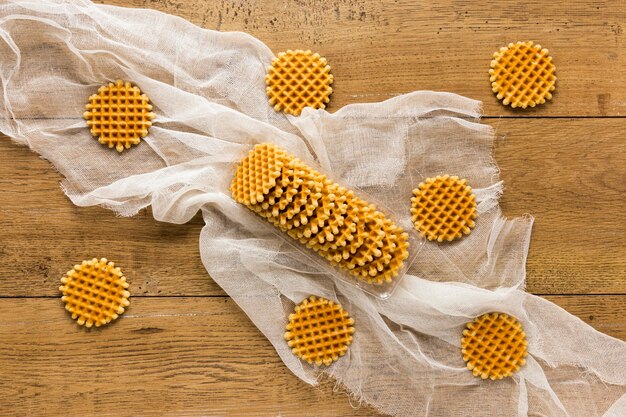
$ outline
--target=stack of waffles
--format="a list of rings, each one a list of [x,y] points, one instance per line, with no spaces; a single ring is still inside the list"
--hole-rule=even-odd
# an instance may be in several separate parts
[[[274,144],[264,143],[255,146],[239,164],[230,188],[233,198],[271,223],[294,239],[316,252],[332,264],[371,284],[390,282],[399,274],[408,255],[408,235],[374,206],[357,197],[353,192],[337,184]]]

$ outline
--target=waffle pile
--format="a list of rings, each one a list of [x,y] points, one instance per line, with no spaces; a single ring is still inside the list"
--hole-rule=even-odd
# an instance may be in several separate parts
[[[119,268],[115,267],[114,262],[109,262],[104,258],[99,260],[94,258],[79,265],[75,265],[73,269],[67,272],[61,280],[62,284],[59,288],[63,295],[62,300],[65,304],[65,308],[80,325],[84,325],[89,328],[93,326],[100,327],[118,318],[129,304],[129,299],[130,294],[127,289],[129,285]]]
[[[330,96],[333,90],[331,86],[333,79],[327,60],[315,52],[299,50],[290,50],[280,53],[274,58],[266,76],[267,93],[270,103],[276,111],[281,111],[298,116],[305,107],[311,107],[315,109],[323,109],[330,100]]]
[[[255,146],[239,164],[230,188],[233,198],[271,223],[294,239],[314,250],[332,264],[371,284],[390,282],[399,274],[408,255],[408,235],[374,206],[355,196],[353,192],[335,183],[272,143],[263,143]]]
[[[495,380],[510,376],[524,365],[527,354],[527,341],[521,325],[517,319],[506,314],[493,312],[482,315],[467,324],[467,328],[463,331],[463,335],[461,343],[463,359],[467,364],[468,369],[472,371],[473,375],[485,379],[489,378]]]
[[[140,140],[148,134],[148,130],[152,124],[155,114],[151,112],[152,108],[149,98],[136,86],[132,86],[129,82],[118,81],[100,87],[97,94],[90,96],[84,115],[92,135],[98,138],[99,142],[111,148],[115,147],[118,152],[128,149],[133,145],[139,144]]]
[[[460,180],[457,176],[444,175],[433,178],[428,178],[413,190],[412,206],[411,210],[413,223],[422,236],[430,240],[435,240],[439,242],[454,240],[470,233],[475,224],[474,220],[477,216],[476,211],[476,200],[471,188],[466,183],[465,179]]]
[[[311,364],[322,365],[328,365],[345,355],[352,340],[352,336],[355,330],[353,326],[354,321],[340,305],[326,299],[311,296],[295,308],[294,313],[290,314],[284,337],[295,355]]]
[[[552,98],[551,92],[555,90],[556,77],[554,64],[548,50],[530,42],[518,42],[514,44],[512,43],[494,53],[494,58],[491,62],[490,77],[493,92],[497,94],[497,98],[503,101],[504,106],[510,104],[512,108],[520,107],[525,108],[529,106],[534,107]]]

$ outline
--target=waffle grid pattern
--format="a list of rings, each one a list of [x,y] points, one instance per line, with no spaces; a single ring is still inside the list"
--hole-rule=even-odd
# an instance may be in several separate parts
[[[62,293],[62,300],[65,304],[65,308],[80,325],[100,327],[118,318],[129,304],[129,299],[130,294],[127,290],[128,284],[120,269],[116,267],[113,262],[109,262],[104,258],[99,260],[95,258],[91,260],[84,260],[81,265],[76,265],[62,277],[59,289]]]
[[[382,284],[391,281],[401,273],[409,253],[408,235],[374,206],[362,200],[351,191],[338,185],[273,144],[264,143],[256,145],[238,165],[231,186],[232,197],[239,203],[243,204],[291,237],[328,260],[331,264],[370,284]],[[300,172],[296,175],[283,175],[286,169],[291,170],[294,166]]]
[[[477,317],[474,321],[467,323],[467,327],[464,331],[461,343],[463,359],[467,364],[468,369],[472,371],[473,375],[485,379],[489,378],[495,380],[510,376],[524,365],[527,354],[527,341],[521,325],[517,319],[503,313],[492,312]]]
[[[277,183],[283,172],[283,166],[285,165],[286,155],[280,150],[275,147],[268,144],[262,144],[255,148],[254,152],[250,152],[237,167],[234,179],[230,188],[232,194],[236,201],[248,205],[262,203],[271,196],[275,196],[277,191],[282,189],[282,185]]]
[[[89,101],[86,107],[86,111],[83,115],[86,120],[92,135],[98,138],[99,142],[111,148],[115,147],[118,153],[140,143],[140,139],[146,136],[156,114],[151,112],[152,106],[149,99],[139,88],[121,80],[115,81],[99,88],[98,93],[89,97]]]
[[[413,190],[412,206],[411,211],[413,223],[422,236],[430,240],[435,240],[439,242],[454,240],[470,233],[475,224],[474,220],[477,216],[476,211],[476,199],[471,188],[467,184],[465,179],[460,180],[457,176],[444,175],[433,178],[428,178]]]
[[[289,50],[280,53],[274,58],[266,76],[266,90],[270,103],[276,111],[281,111],[298,116],[305,107],[311,107],[315,109],[323,109],[330,100],[332,91],[333,76],[330,72],[331,69],[326,59],[317,54],[310,51],[296,50]]]
[[[386,218],[384,226],[384,235],[380,249],[381,255],[370,262],[363,265],[355,267],[355,273],[360,274],[361,278],[366,280],[370,277],[374,277],[380,274],[384,276],[396,274],[398,269],[402,267],[402,263],[408,254],[408,236],[398,227]]]
[[[311,296],[294,308],[294,313],[290,314],[284,337],[292,351],[295,355],[311,364],[322,365],[328,365],[345,355],[352,340],[352,336],[355,332],[354,321],[340,305],[327,299]]]
[[[510,105],[514,108],[519,107],[523,108],[534,107],[538,104],[542,104],[551,99],[556,84],[555,68],[548,50],[530,42],[518,42],[514,44],[512,43],[494,53],[494,58],[491,63],[490,76],[493,92],[497,94],[497,98],[503,101],[504,105]]]

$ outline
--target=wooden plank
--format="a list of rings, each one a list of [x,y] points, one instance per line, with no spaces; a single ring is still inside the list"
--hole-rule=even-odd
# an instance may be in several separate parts
[[[153,295],[166,294],[171,295],[194,294],[223,295],[223,291],[209,278],[201,262],[199,252],[199,232],[204,223],[198,215],[189,224],[179,225],[157,222],[149,211],[143,211],[133,218],[116,217],[111,211],[96,207],[78,208],[64,195],[59,186],[60,176],[48,163],[26,148],[10,143],[4,136],[0,138],[0,230],[0,295],[17,296],[56,295],[59,278],[76,263],[94,257],[106,257],[121,266],[132,284],[131,290],[134,295],[149,294]]]
[[[321,388],[310,387],[291,374],[282,363],[269,343],[229,298],[158,298],[133,298],[129,311],[107,328],[87,330],[74,324],[58,299],[4,299],[0,305],[0,366],[4,383],[0,383],[0,409],[15,414],[56,416],[61,415],[171,415],[198,416],[202,415],[371,416],[378,414],[367,408],[353,409],[346,395],[332,392],[333,383],[324,384]],[[585,320],[619,338],[626,339],[626,325],[617,319],[626,315],[626,296],[573,297],[550,297]]]
[[[497,132],[495,154],[505,185],[505,191],[501,202],[505,214],[512,216],[530,213],[536,217],[527,264],[528,290],[535,293],[549,294],[608,293],[626,293],[626,225],[623,220],[626,170],[626,144],[622,133],[626,125],[623,119],[509,120],[488,120]]]
[[[428,2],[378,0],[366,2],[354,1],[325,3],[314,0],[302,0],[253,2],[225,0],[217,1],[189,0],[168,1],[148,0],[104,0],[108,4],[151,8],[183,17],[202,27],[224,31],[245,31],[261,39],[276,53],[288,49],[313,49],[327,57],[335,75],[335,87],[330,110],[335,110],[349,103],[382,100],[398,94],[420,89],[450,91],[484,101],[486,115],[580,116],[626,115],[626,83],[615,81],[626,77],[626,43],[624,37],[626,10],[622,0],[546,2],[542,0],[461,2],[451,0]],[[531,111],[516,111],[502,106],[491,92],[488,71],[493,52],[502,46],[520,40],[533,40],[550,50],[557,68],[557,89],[552,103]]]
[[[500,119],[484,121],[497,129],[495,152],[506,188],[502,203],[505,215],[514,216],[530,213],[537,217],[528,262],[528,289],[533,292],[547,294],[626,293],[626,224],[622,221],[626,166],[623,162],[625,147],[621,132],[626,131],[626,119]],[[117,218],[109,211],[98,208],[77,208],[63,195],[58,186],[59,176],[48,164],[26,149],[0,139],[0,253],[0,286],[0,296],[56,296],[58,278],[75,263],[84,258],[105,256],[122,266],[128,277],[133,295],[224,295],[222,291],[207,275],[200,261],[198,249],[198,235],[203,222],[198,216],[188,225],[172,225],[156,222],[147,211],[134,218]]]
[[[301,381],[287,370],[270,344],[229,298],[134,298],[127,313],[108,328],[87,330],[73,323],[59,300],[44,299],[4,300],[0,304],[0,367],[3,381],[0,385],[0,409],[13,414],[60,416],[162,415],[183,416],[277,416],[368,416],[377,414],[365,408],[353,409],[346,395],[332,393],[333,384],[328,383],[319,388],[312,387]]]

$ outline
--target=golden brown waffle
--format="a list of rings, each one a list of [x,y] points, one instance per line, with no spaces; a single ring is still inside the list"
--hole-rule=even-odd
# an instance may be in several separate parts
[[[255,146],[241,162],[237,167],[234,179],[231,184],[230,190],[234,199],[238,202],[248,206],[263,202],[265,198],[277,185],[277,180],[282,176],[282,169],[285,164],[287,157],[283,150],[270,143],[262,143]]]
[[[308,219],[314,215],[315,211],[319,206],[319,202],[322,197],[322,189],[321,182],[312,180],[303,182],[300,187],[297,194],[289,205],[282,211],[277,214],[281,225],[286,225],[291,222],[294,228],[308,223]]]
[[[323,215],[324,220],[320,217],[317,218],[317,223],[314,219],[310,224],[303,226],[304,232],[304,236],[310,235],[310,245],[321,244],[335,240],[335,236],[338,235],[345,222],[345,216],[347,212],[347,206],[346,201],[348,197],[348,190],[334,183],[322,191],[323,194],[335,196],[333,202],[329,207],[328,215]]]
[[[139,144],[140,140],[146,136],[156,114],[151,112],[152,106],[149,99],[137,86],[133,86],[128,82],[118,80],[114,83],[110,83],[99,88],[98,93],[89,97],[89,102],[86,106],[86,111],[83,115],[86,120],[92,135],[98,138],[99,142],[111,148],[115,147],[118,152],[128,149],[133,145]]]
[[[390,262],[381,269],[377,269],[378,273],[374,275],[371,269],[369,271],[369,276],[365,277],[360,277],[369,283],[380,284],[386,282],[391,282],[400,272],[404,266],[404,262],[409,256],[408,247],[409,249],[408,234],[406,233],[401,233],[396,244],[397,245],[392,254]]]
[[[320,249],[326,251],[344,248],[355,239],[355,235],[357,232],[357,225],[360,219],[360,199],[356,198],[351,190],[342,191],[346,198],[344,206],[340,212],[340,218],[328,224],[322,233],[327,233],[322,242],[318,236],[317,243],[321,242],[322,247]]]
[[[295,307],[294,313],[290,314],[284,337],[295,355],[311,364],[322,365],[328,365],[345,355],[352,340],[352,336],[355,331],[354,326],[354,321],[340,305],[334,302],[320,297],[311,296],[307,299],[303,300],[301,304]]]
[[[280,53],[274,58],[266,76],[267,92],[270,103],[276,111],[281,111],[298,116],[305,107],[311,107],[315,109],[323,109],[331,98],[333,77],[326,59],[317,54],[310,51],[296,50],[290,50]]]
[[[491,62],[490,77],[493,92],[497,94],[497,98],[503,101],[504,106],[510,104],[512,108],[520,107],[525,108],[529,106],[534,107],[552,98],[551,92],[555,90],[556,77],[554,64],[548,50],[530,42],[518,42],[514,44],[512,43],[494,53],[494,58]]]
[[[319,205],[319,201],[322,197],[323,182],[327,181],[324,176],[310,169],[299,160],[293,159],[287,164],[287,169],[283,168],[280,182],[267,196],[262,203],[250,207],[257,213],[282,229],[287,230],[306,224]]]
[[[517,319],[503,313],[492,312],[480,316],[467,324],[467,328],[463,332],[463,336],[461,342],[463,358],[469,370],[471,370],[474,376],[480,376],[483,380],[488,378],[495,380],[510,376],[524,365],[527,354],[527,341],[521,325]]]
[[[270,144],[261,144],[255,146],[238,166],[231,187],[232,197],[302,244],[313,250],[339,268],[352,271],[352,275],[357,276],[370,283],[381,284],[389,281],[398,275],[408,254],[408,240],[405,233],[374,206],[362,200],[351,191],[337,184],[278,147]]]
[[[403,262],[408,256],[408,234],[388,219],[385,219],[385,235],[383,239],[383,245],[380,249],[381,255],[362,266],[358,266],[351,270],[350,273],[370,283],[382,284],[384,282],[390,282],[399,272],[403,266]]]
[[[375,209],[365,224],[365,235],[362,243],[357,250],[349,259],[340,261],[337,265],[350,271],[359,266],[362,266],[381,256],[385,237],[385,215]]]
[[[408,242],[408,237],[405,233],[404,235],[407,239],[402,239],[398,247],[393,254],[390,262],[386,265],[374,275],[371,274],[365,277],[360,276],[360,278],[371,284],[379,284],[392,282],[394,278],[396,278],[404,266],[404,261],[409,257],[408,249],[409,245]]]
[[[313,249],[317,251],[334,265],[337,265],[347,269],[345,263],[355,256],[357,252],[366,240],[371,239],[371,229],[367,226],[372,222],[376,222],[376,211],[374,206],[365,202],[359,198],[355,197],[347,202],[348,210],[346,213],[346,222],[342,228],[342,233],[339,234],[335,240],[319,244],[316,240]]]
[[[466,183],[465,179],[461,180],[455,176],[444,175],[433,178],[428,178],[413,190],[412,207],[411,211],[413,223],[423,237],[440,242],[454,240],[470,233],[475,224],[474,220],[477,216],[476,211],[476,200],[471,188]]]
[[[345,202],[347,196],[340,194],[348,190],[327,180],[322,189],[322,197],[319,201],[318,207],[305,225],[293,230],[292,237],[303,240],[303,242],[316,242],[323,243],[328,236],[332,235],[332,229],[337,230],[337,228],[343,224],[343,216],[347,209]]]
[[[369,217],[370,209],[364,201],[354,195],[353,191],[349,191],[346,195],[346,211],[343,222],[333,239],[320,244],[318,240],[312,240],[307,245],[318,252],[324,253],[324,256],[331,261],[338,262],[342,259],[347,259],[356,252],[364,240],[364,234],[365,224]]]
[[[370,204],[355,196],[353,199],[347,201],[346,223],[343,227],[355,226],[355,230],[352,234],[352,238],[347,237],[344,245],[340,236],[335,241],[327,242],[320,246],[320,250],[331,252],[341,251],[343,259],[347,259],[351,256],[355,254],[371,232],[371,230],[368,226],[371,222],[375,222],[378,215],[376,208],[373,204]]]
[[[264,208],[271,208],[272,216],[278,216],[278,212],[285,209],[294,199],[306,177],[306,173],[303,168],[296,160],[290,159],[286,163],[282,170],[281,175],[274,190],[268,194],[266,200],[260,205]]]
[[[61,280],[62,284],[59,288],[63,295],[62,300],[65,304],[65,308],[80,325],[100,327],[118,318],[129,304],[129,299],[130,294],[127,289],[129,285],[119,268],[115,267],[114,262],[109,262],[104,258],[99,260],[94,258],[79,265],[75,265],[73,269],[67,272]]]

